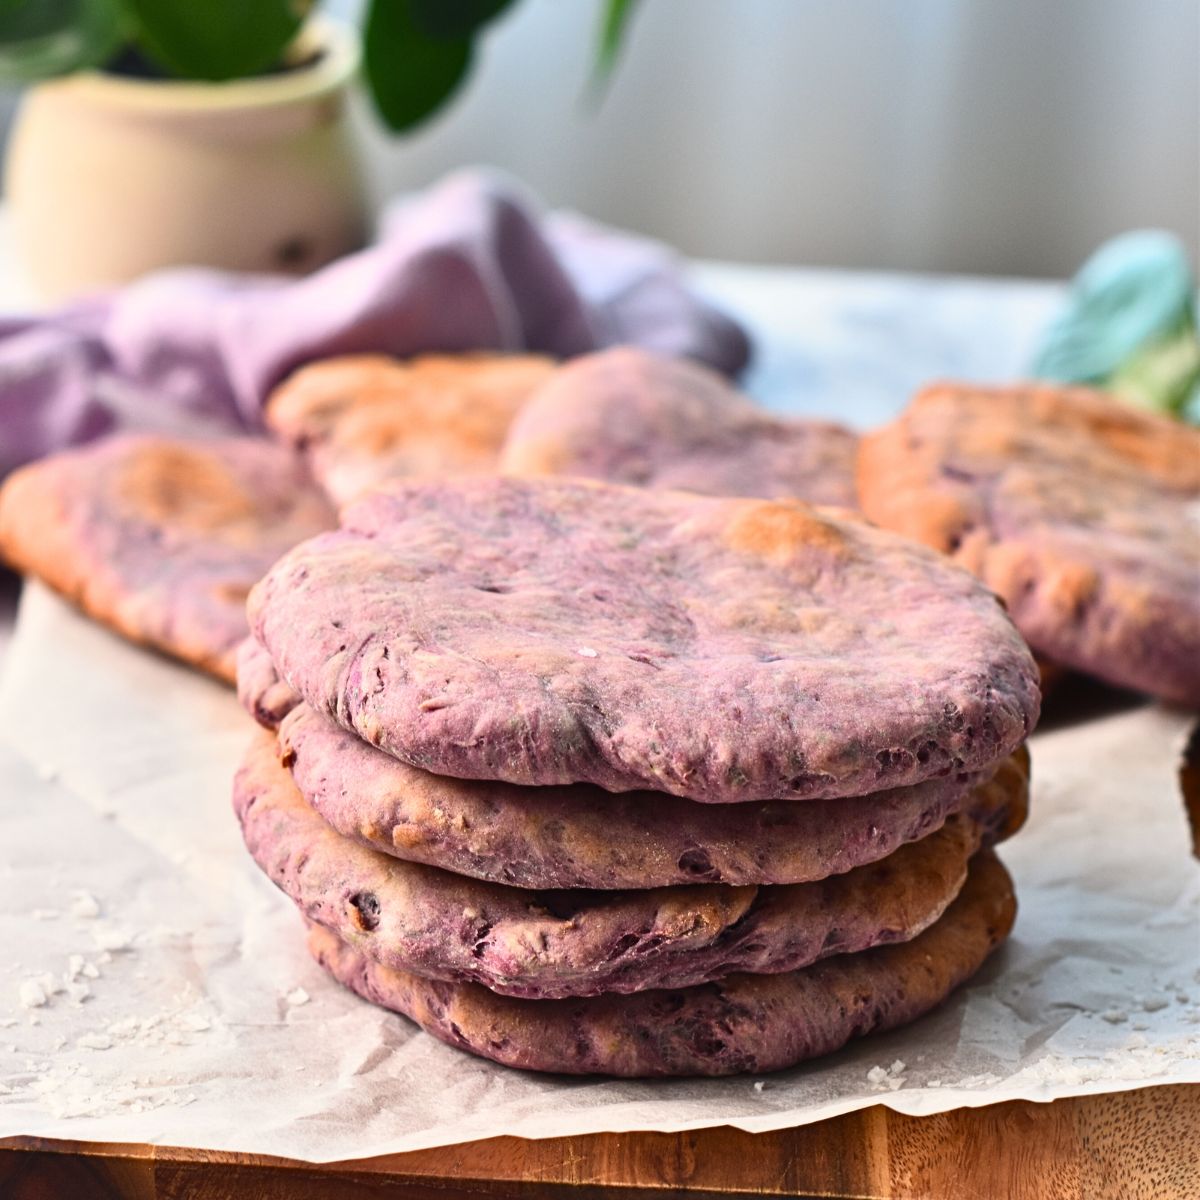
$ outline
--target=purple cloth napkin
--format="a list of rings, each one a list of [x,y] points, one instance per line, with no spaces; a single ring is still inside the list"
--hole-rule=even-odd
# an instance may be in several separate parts
[[[703,361],[728,374],[737,374],[750,357],[748,337],[737,324],[688,290],[674,257],[665,247],[563,214],[544,215],[518,187],[487,172],[459,172],[386,213],[379,242],[299,280],[187,269],[158,272],[121,290],[45,317],[0,321],[0,471],[122,425],[173,430],[256,428],[268,391],[292,370],[309,361],[346,353],[378,352],[404,356],[424,351],[527,350],[567,357],[623,341]]]

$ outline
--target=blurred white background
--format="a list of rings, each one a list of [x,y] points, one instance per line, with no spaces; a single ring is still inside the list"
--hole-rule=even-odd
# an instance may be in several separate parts
[[[550,203],[576,206],[600,218],[666,238],[692,255],[748,261],[1057,276],[1068,275],[1101,240],[1133,226],[1163,226],[1186,238],[1195,259],[1200,246],[1200,0],[643,0],[608,95],[597,111],[586,95],[599,12],[598,0],[522,0],[485,40],[473,80],[455,105],[412,138],[392,141],[364,119],[372,178],[381,195],[423,184],[456,164],[490,162],[519,175]],[[356,0],[334,0],[332,11],[353,15]]]
[[[642,0],[608,95],[597,107],[587,90],[600,12],[600,0],[522,0],[485,37],[471,82],[451,107],[410,138],[388,138],[360,100],[358,115],[370,178],[379,198],[426,184],[450,168],[471,163],[492,163],[522,178],[550,204],[574,206],[599,218],[664,238],[695,256],[741,261],[1065,277],[1103,240],[1130,227],[1170,228],[1200,257],[1200,0]],[[324,0],[335,15],[357,17],[362,0]],[[0,96],[0,125],[14,99]]]

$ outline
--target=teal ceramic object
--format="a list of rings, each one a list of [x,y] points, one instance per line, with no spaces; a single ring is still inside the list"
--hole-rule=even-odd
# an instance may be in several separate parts
[[[1127,233],[1102,246],[1085,264],[1073,283],[1066,309],[1049,328],[1034,366],[1035,375],[1051,380],[1086,383],[1110,389],[1133,404],[1196,418],[1200,415],[1200,341],[1196,327],[1195,282],[1185,248],[1176,236],[1163,231],[1147,230]]]

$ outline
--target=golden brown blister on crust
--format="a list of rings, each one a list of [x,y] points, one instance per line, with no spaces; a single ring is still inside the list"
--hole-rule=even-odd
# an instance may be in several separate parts
[[[936,547],[976,573],[1005,600],[1015,621],[1036,651],[1057,663],[1177,702],[1200,706],[1200,432],[1161,417],[1128,409],[1102,394],[1084,389],[1032,385],[1006,388],[943,384],[923,391],[895,423],[862,439],[857,482],[862,508],[874,522]]]
[[[126,456],[121,473],[114,480],[113,498],[120,509],[135,513],[150,524],[173,527],[196,534],[209,535],[234,545],[258,534],[258,501],[248,490],[248,480],[239,479],[223,461],[186,443],[150,442],[132,449]]]
[[[235,681],[235,649],[246,633],[245,601],[250,588],[279,555],[298,542],[334,524],[333,513],[292,452],[264,440],[245,437],[183,441],[148,435],[123,435],[47,458],[11,474],[0,490],[0,555],[15,568],[38,578],[88,614],[132,640],[166,652],[229,682]]]
[[[748,505],[736,511],[722,533],[723,542],[734,550],[772,562],[783,564],[795,561],[799,556],[796,548],[803,547],[806,554],[814,548],[835,561],[844,561],[851,556],[851,545],[835,524],[807,505],[784,500]],[[855,519],[854,513],[838,511],[837,515],[843,519]]]
[[[496,469],[497,456],[511,421],[523,401],[555,369],[552,359],[533,355],[474,354],[470,355],[427,355],[404,361],[373,355],[348,356],[316,363],[300,369],[274,391],[267,404],[266,419],[271,429],[307,455],[315,477],[338,505],[385,479],[414,476],[488,473]]]
[[[1031,760],[1027,745],[1022,745],[1011,755],[1002,761],[994,775],[975,790],[970,811],[980,814],[995,814],[998,820],[987,821],[990,842],[995,845],[1015,835],[1023,826],[1028,817],[1031,768]]]

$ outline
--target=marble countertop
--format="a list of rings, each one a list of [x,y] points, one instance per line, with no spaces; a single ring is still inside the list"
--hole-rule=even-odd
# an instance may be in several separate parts
[[[756,353],[744,385],[761,403],[780,411],[831,417],[863,430],[893,418],[918,388],[935,379],[960,378],[999,383],[1027,376],[1039,337],[1063,301],[1066,285],[1061,282],[857,272],[699,263],[692,270],[698,287],[741,319],[754,334]]]

